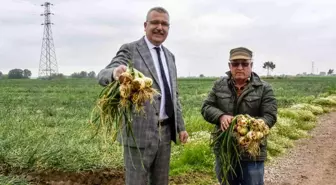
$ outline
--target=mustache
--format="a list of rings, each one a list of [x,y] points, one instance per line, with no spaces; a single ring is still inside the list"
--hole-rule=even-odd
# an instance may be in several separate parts
[[[165,34],[164,30],[159,30],[155,29],[155,31],[154,29],[152,33],[157,34],[164,35]]]

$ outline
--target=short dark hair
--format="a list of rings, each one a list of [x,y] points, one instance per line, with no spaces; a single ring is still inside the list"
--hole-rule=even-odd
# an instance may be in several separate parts
[[[159,12],[160,13],[164,13],[168,15],[169,18],[169,14],[167,10],[162,7],[155,7],[151,8],[148,12],[146,17],[146,21],[150,20],[149,19],[149,14],[153,11]]]

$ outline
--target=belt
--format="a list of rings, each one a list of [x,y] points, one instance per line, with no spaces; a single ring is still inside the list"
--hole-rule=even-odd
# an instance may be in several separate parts
[[[158,122],[158,126],[164,126],[169,124],[169,122],[170,124],[169,119],[164,119],[166,120],[159,120]]]

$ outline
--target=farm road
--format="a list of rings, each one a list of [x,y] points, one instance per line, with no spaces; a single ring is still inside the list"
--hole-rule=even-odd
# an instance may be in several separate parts
[[[285,155],[278,158],[271,164],[265,167],[265,185],[336,185],[335,174],[336,176],[336,111],[328,114],[321,116],[317,125],[311,132],[312,138],[302,139],[295,142],[295,147],[291,149]]]

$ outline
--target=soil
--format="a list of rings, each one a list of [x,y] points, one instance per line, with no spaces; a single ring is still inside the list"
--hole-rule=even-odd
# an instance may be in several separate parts
[[[37,184],[46,185],[85,185],[103,185],[107,184],[120,185],[126,184],[124,182],[124,178],[123,171],[119,170],[104,169],[106,170],[101,170],[85,172],[74,172],[70,173],[60,172],[47,172],[41,173],[31,174],[26,177],[28,180]]]
[[[317,126],[311,131],[311,138],[303,139],[297,141],[294,147],[283,156],[276,159],[273,163],[268,165],[265,168],[265,185],[336,185],[336,179],[334,178],[336,174],[336,112],[324,115],[320,118]]]
[[[311,132],[311,138],[301,139],[295,142],[295,147],[291,149],[284,155],[275,159],[272,163],[266,165],[265,170],[265,185],[336,185],[336,180],[333,179],[336,174],[336,112],[333,112],[320,117],[318,124]],[[0,168],[0,174],[16,174],[22,176],[28,180],[31,184],[48,185],[121,185],[125,183],[124,178],[124,173],[123,169],[105,169],[80,172],[40,171],[42,172],[24,170],[20,169],[15,169],[3,164]],[[170,184],[200,184],[197,179],[201,179],[203,182],[207,179],[211,180],[211,175],[207,174],[200,174],[197,173],[179,177],[174,177],[170,179]]]
[[[30,171],[22,169],[13,168],[7,165],[3,165],[0,169],[0,174],[9,175],[9,174],[13,175],[17,175],[27,180],[30,184],[43,185],[113,185],[125,185],[124,175],[124,171],[121,169],[103,169],[86,171],[74,172],[67,172],[52,170],[34,171]]]

